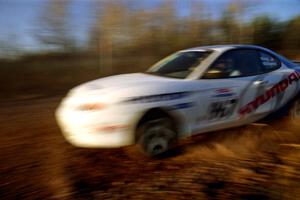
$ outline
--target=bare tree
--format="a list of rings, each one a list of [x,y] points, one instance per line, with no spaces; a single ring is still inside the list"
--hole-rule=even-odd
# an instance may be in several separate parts
[[[41,15],[38,21],[37,28],[35,31],[35,35],[38,41],[44,45],[48,48],[52,49],[52,48],[61,50],[66,51],[74,50],[75,46],[75,40],[71,33],[70,28],[68,24],[69,14],[68,10],[71,0],[49,0],[45,6]]]
[[[23,49],[19,48],[22,46],[19,43],[18,38],[16,34],[11,34],[6,37],[1,39],[0,42],[0,58],[7,58],[12,59],[17,57],[20,56]]]
[[[299,52],[300,48],[300,15],[299,15],[288,22],[284,32],[283,41],[284,50],[285,49],[289,49],[289,54],[290,54],[294,57],[298,57],[299,60],[300,58]]]

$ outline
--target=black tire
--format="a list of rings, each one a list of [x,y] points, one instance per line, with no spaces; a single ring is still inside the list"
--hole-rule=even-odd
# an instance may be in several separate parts
[[[141,147],[143,152],[147,155],[151,157],[154,157],[162,154],[166,152],[177,143],[177,134],[171,119],[167,118],[159,118],[161,119],[150,120],[143,123],[138,129],[138,130],[140,137],[139,137],[137,142]]]
[[[297,98],[293,103],[289,110],[289,119],[292,126],[294,126],[294,128],[299,129],[300,125],[300,98]]]

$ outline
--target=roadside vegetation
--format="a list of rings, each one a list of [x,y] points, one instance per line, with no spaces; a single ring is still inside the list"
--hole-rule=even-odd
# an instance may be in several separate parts
[[[189,11],[183,17],[177,13],[180,4],[176,1],[165,1],[158,6],[148,9],[139,8],[137,1],[124,1],[120,0],[110,1],[95,1],[93,8],[93,18],[89,31],[88,38],[85,43],[80,43],[74,35],[74,28],[70,25],[68,12],[71,1],[52,0],[43,6],[40,18],[36,19],[36,23],[33,34],[38,44],[42,47],[40,51],[25,51],[18,43],[16,39],[12,37],[5,41],[0,41],[0,51],[1,55],[0,66],[1,77],[0,82],[0,91],[4,101],[14,98],[24,98],[62,94],[72,87],[80,83],[100,77],[114,74],[143,71],[163,57],[178,50],[197,46],[221,44],[252,44],[264,46],[278,52],[291,59],[300,59],[300,15],[286,21],[281,21],[267,15],[249,17],[249,13],[258,7],[260,2],[254,3],[233,2],[225,7],[219,17],[214,17],[206,5],[197,1],[192,1]]]

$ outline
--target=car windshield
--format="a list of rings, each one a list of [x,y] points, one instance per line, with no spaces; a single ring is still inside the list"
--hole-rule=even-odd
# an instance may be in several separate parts
[[[210,55],[212,51],[189,51],[187,52],[179,52],[171,55],[160,61],[148,70],[147,73],[157,75],[183,79],[193,72],[196,67],[205,59]]]

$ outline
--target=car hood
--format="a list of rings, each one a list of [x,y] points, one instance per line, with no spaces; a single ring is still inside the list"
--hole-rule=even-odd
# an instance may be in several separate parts
[[[151,88],[155,88],[160,87],[166,83],[173,82],[178,82],[182,81],[182,79],[178,79],[159,76],[143,73],[133,73],[131,74],[125,74],[112,76],[98,79],[82,84],[72,89],[70,93],[74,94],[75,93],[81,93],[79,94],[87,93],[91,94],[92,93],[99,93],[103,94],[115,91],[126,90],[130,89],[142,88],[144,90],[151,87]],[[151,93],[149,90],[146,92]],[[133,92],[131,89],[131,94]]]

